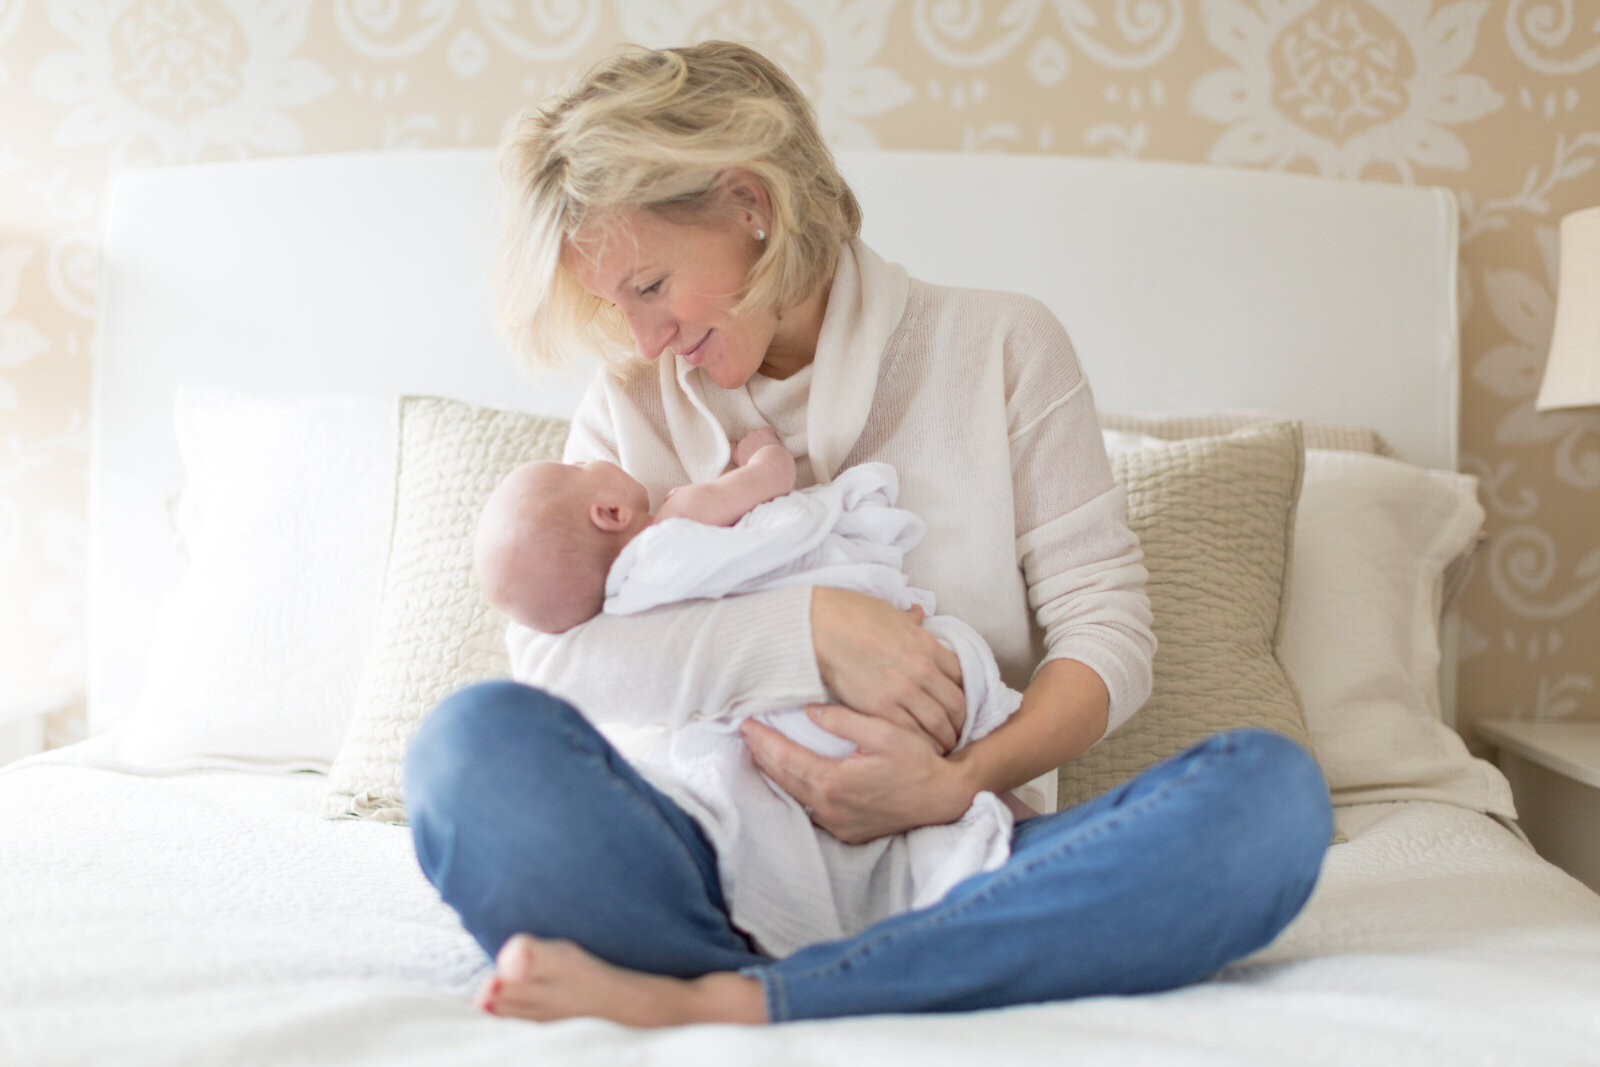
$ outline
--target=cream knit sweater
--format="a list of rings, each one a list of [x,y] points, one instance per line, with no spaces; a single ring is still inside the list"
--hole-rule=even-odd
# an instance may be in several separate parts
[[[990,643],[1007,685],[1023,690],[1041,661],[1075,659],[1095,670],[1110,690],[1109,734],[1149,697],[1154,646],[1142,553],[1125,520],[1124,493],[1113,481],[1088,385],[1063,327],[1041,302],[1016,294],[947,288],[915,281],[857,240],[840,255],[812,368],[801,469],[806,485],[829,481],[842,468],[876,459],[900,472],[900,506],[923,518],[928,533],[905,560],[911,584],[934,591],[939,612],[964,619]],[[731,719],[827,699],[812,646],[809,587],[798,587],[718,601],[690,601],[627,617],[604,615],[557,636],[512,626],[509,638],[513,675],[572,702],[631,757],[661,732],[698,717]],[[576,412],[565,459],[609,459],[647,486],[653,507],[676,485],[714,479],[731,463],[730,440],[764,421],[745,389],[722,391],[694,368],[667,359],[623,380],[599,374]],[[1038,810],[1054,810],[1053,774],[1018,792]]]

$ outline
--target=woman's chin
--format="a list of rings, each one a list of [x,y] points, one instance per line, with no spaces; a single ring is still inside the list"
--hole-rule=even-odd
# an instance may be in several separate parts
[[[753,375],[754,371],[745,372],[741,368],[732,367],[717,361],[717,363],[702,366],[703,372],[712,383],[725,390],[742,388]]]

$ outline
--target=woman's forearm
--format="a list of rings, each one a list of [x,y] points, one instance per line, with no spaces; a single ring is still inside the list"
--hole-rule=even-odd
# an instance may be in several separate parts
[[[1108,719],[1109,692],[1098,674],[1083,663],[1068,659],[1049,660],[1029,683],[1018,711],[994,732],[951,754],[947,759],[965,775],[974,792],[984,790],[997,793],[1017,787],[1080,755],[1103,736]]]

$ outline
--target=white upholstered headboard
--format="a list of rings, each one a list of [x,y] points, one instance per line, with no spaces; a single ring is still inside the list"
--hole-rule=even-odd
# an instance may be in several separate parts
[[[1044,157],[846,152],[839,159],[864,205],[866,241],[928,281],[1024,291],[1043,299],[1067,325],[1103,410],[1176,412],[1256,407],[1375,427],[1412,462],[1454,469],[1457,425],[1456,209],[1447,192],[1186,165]],[[556,414],[571,410],[588,371],[537,379],[517,368],[494,330],[489,281],[494,195],[490,150],[459,150],[294,158],[122,172],[113,186],[103,236],[90,509],[90,725],[97,731],[137,699],[150,626],[157,606],[181,573],[164,505],[183,480],[170,427],[174,386],[203,383],[278,395],[432,393]]]

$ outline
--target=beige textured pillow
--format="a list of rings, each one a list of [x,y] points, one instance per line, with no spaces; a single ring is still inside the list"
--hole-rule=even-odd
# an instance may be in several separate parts
[[[400,769],[406,747],[423,717],[442,697],[467,684],[510,672],[505,643],[506,620],[483,600],[471,575],[473,535],[479,513],[495,485],[515,466],[534,459],[559,459],[569,429],[565,420],[492,409],[434,397],[406,397],[401,400],[393,530],[378,620],[357,693],[353,721],[332,767],[323,815],[404,822]]]
[[[1219,730],[1261,726],[1311,748],[1298,697],[1277,655],[1297,503],[1304,463],[1301,427],[1290,420],[1242,430],[1220,437],[1193,438],[1113,456],[1113,472],[1128,491],[1128,523],[1142,541],[1157,640],[1152,695],[1144,707],[1110,736],[1059,770],[1058,803],[1063,809],[1097,796]]]
[[[1222,412],[1181,415],[1155,415],[1103,413],[1098,415],[1103,429],[1171,440],[1223,435],[1244,428],[1281,420],[1290,416],[1251,412]],[[1362,453],[1397,459],[1397,453],[1382,435],[1370,428],[1345,424],[1301,419],[1305,449]],[[1476,561],[1489,542],[1488,536],[1481,534],[1474,543],[1447,565],[1444,575],[1441,614],[1453,610],[1455,601],[1475,570]]]
[[[1102,428],[1128,433],[1138,433],[1169,440],[1225,435],[1244,428],[1282,421],[1290,416],[1251,412],[1217,412],[1183,415],[1151,415],[1100,413]],[[1344,424],[1301,419],[1304,448],[1357,452],[1395,457],[1395,451],[1380,434],[1369,428]]]

